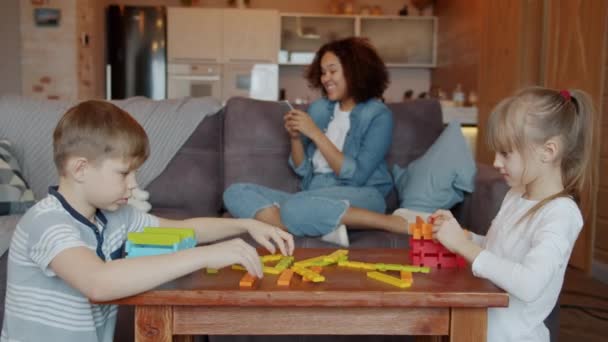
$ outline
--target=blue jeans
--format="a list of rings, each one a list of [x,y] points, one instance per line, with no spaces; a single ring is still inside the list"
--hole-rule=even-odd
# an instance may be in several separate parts
[[[254,218],[258,211],[273,206],[279,208],[281,220],[289,232],[297,236],[318,236],[326,234],[336,229],[349,206],[371,210],[383,214],[386,208],[385,200],[381,193],[374,187],[359,187],[335,186],[304,191],[293,194],[250,183],[237,183],[228,187],[223,195],[224,203],[231,215],[238,218]]]

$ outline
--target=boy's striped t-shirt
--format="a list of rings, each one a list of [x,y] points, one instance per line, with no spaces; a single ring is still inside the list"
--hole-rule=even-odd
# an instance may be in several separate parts
[[[9,251],[7,286],[4,321],[0,341],[4,342],[15,341],[112,341],[116,321],[117,305],[93,305],[83,294],[69,285],[56,275],[50,267],[51,262],[60,252],[73,247],[87,247],[107,262],[121,257],[123,245],[129,232],[141,231],[144,226],[158,226],[158,218],[139,211],[127,205],[113,212],[97,211],[96,222],[92,223],[73,209],[55,188],[50,188],[48,196],[39,202],[27,212],[18,224],[12,239]]]

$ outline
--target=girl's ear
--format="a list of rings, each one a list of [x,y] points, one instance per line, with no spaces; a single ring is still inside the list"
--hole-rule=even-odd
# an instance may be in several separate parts
[[[550,163],[555,162],[559,154],[560,146],[560,141],[555,138],[551,138],[548,140],[543,144],[541,160],[545,163]]]

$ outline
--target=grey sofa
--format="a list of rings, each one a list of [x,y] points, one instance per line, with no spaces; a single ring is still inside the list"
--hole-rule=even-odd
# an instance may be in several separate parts
[[[281,107],[275,102],[261,101],[237,97],[230,99],[220,112],[203,120],[162,173],[146,188],[150,193],[153,213],[167,218],[182,218],[196,216],[222,216],[222,194],[224,189],[236,182],[252,182],[292,192],[298,189],[298,180],[287,164],[289,144],[283,128]],[[438,103],[432,100],[417,100],[412,102],[389,104],[394,116],[395,127],[394,140],[388,158],[389,166],[395,163],[403,166],[422,155],[440,134],[443,128],[441,109]],[[499,174],[488,165],[478,165],[475,192],[466,195],[464,201],[451,209],[462,224],[477,233],[485,233],[498,209],[508,187]],[[350,233],[351,248],[380,247],[407,248],[407,237],[387,232],[362,230]],[[120,309],[116,337],[116,341],[133,341],[132,308],[125,307]],[[4,287],[6,283],[6,260],[9,253],[5,253],[0,260],[0,322],[3,316],[4,304]],[[314,238],[296,238],[297,247],[336,247]],[[389,213],[397,207],[397,197],[394,191],[387,200]],[[245,340],[249,337],[210,337],[210,340]],[[257,338],[266,342],[268,337]],[[318,342],[320,336],[313,339]],[[327,339],[336,340],[334,336]]]

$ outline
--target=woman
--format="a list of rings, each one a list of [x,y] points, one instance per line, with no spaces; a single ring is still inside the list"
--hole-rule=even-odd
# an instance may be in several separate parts
[[[309,105],[309,113],[293,109],[284,115],[284,126],[290,138],[291,148],[289,164],[301,179],[302,192],[292,194],[253,184],[235,183],[224,192],[224,201],[227,209],[233,216],[241,218],[253,218],[282,228],[298,236],[322,236],[323,240],[345,246],[349,244],[345,225],[352,229],[361,228],[381,229],[403,233],[407,233],[407,222],[398,216],[384,215],[386,207],[385,199],[392,187],[392,180],[385,161],[392,139],[393,121],[391,112],[380,99],[388,84],[388,74],[384,63],[367,40],[360,38],[348,38],[324,44],[317,53],[306,75],[311,88],[320,89],[323,97]]]

